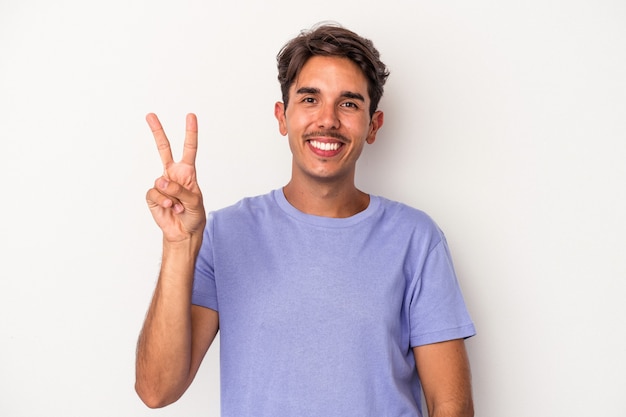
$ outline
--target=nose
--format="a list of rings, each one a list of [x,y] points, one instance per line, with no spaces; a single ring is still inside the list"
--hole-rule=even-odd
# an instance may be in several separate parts
[[[338,129],[340,126],[340,121],[336,106],[332,103],[328,103],[320,106],[318,117],[318,127],[326,129]]]

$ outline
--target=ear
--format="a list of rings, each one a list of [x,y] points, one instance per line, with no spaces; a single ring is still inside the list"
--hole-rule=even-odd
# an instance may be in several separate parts
[[[276,102],[275,105],[274,110],[274,114],[278,122],[279,126],[279,131],[283,136],[287,135],[287,127],[284,103],[280,102]]]
[[[366,139],[367,144],[371,144],[375,142],[377,132],[382,126],[384,122],[384,113],[381,111],[376,111],[372,116],[370,123],[370,130]]]

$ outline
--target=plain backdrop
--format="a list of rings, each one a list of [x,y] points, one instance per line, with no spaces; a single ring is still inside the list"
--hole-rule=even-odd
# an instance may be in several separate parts
[[[366,148],[358,167],[358,186],[365,191],[405,202],[428,212],[446,233],[467,303],[479,333],[467,342],[472,367],[477,417],[625,416],[626,359],[626,4],[623,0],[429,1],[319,0],[315,2],[233,0],[229,2],[133,0],[84,1],[0,0],[0,416],[219,416],[219,347],[212,347],[192,387],[178,403],[161,410],[148,410],[133,390],[135,344],[154,286],[160,263],[160,233],[146,208],[144,194],[161,172],[160,159],[143,116],[156,111],[169,134],[176,158],[181,154],[186,112],[196,112],[200,126],[199,177],[208,210],[285,185],[290,175],[290,153],[273,117],[273,105],[280,97],[275,66],[275,54],[287,40],[319,21],[335,21],[374,40],[391,72],[382,104],[387,120],[375,143]]]

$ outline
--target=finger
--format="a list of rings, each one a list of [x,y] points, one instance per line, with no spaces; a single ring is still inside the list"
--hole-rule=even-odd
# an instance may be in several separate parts
[[[183,213],[185,210],[185,206],[178,200],[170,197],[162,193],[158,189],[153,188],[148,191],[146,196],[146,200],[148,205],[151,210],[157,207],[164,210],[172,210],[174,213],[179,214]]]
[[[182,162],[186,163],[194,166],[197,152],[198,140],[198,133],[197,118],[195,114],[191,113],[187,115],[186,122],[186,131],[183,154],[182,158]]]
[[[153,188],[147,192],[146,196],[146,200],[150,208],[159,207],[163,209],[169,209],[182,204],[177,200],[175,200],[171,197],[164,194],[157,189]]]
[[[201,195],[191,192],[181,185],[164,177],[161,177],[155,181],[155,189],[171,200],[173,206],[180,204],[185,207],[192,208],[196,208],[202,205],[202,199]]]
[[[163,128],[158,118],[155,113],[151,113],[146,116],[146,120],[151,128],[163,165],[165,168],[170,165],[173,161],[169,140],[168,140]]]

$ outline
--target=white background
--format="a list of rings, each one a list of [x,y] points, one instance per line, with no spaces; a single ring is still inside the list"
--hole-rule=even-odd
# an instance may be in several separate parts
[[[144,407],[133,391],[135,342],[156,280],[160,258],[160,234],[145,206],[144,195],[162,168],[144,115],[155,111],[161,118],[179,157],[187,111],[198,114],[200,130],[199,176],[209,210],[282,186],[290,176],[290,156],[285,139],[278,134],[272,106],[280,98],[274,57],[285,41],[318,21],[334,20],[374,40],[391,72],[382,105],[387,120],[375,144],[367,147],[359,167],[358,185],[366,191],[399,200],[427,211],[446,232],[467,302],[480,334],[467,342],[473,368],[476,415],[482,417],[625,416],[626,360],[626,192],[626,4],[622,0],[432,1],[319,0],[315,2],[273,1],[157,1],[1,0],[0,15],[0,416],[218,416],[218,348],[211,349],[192,387],[177,404],[155,412]]]

